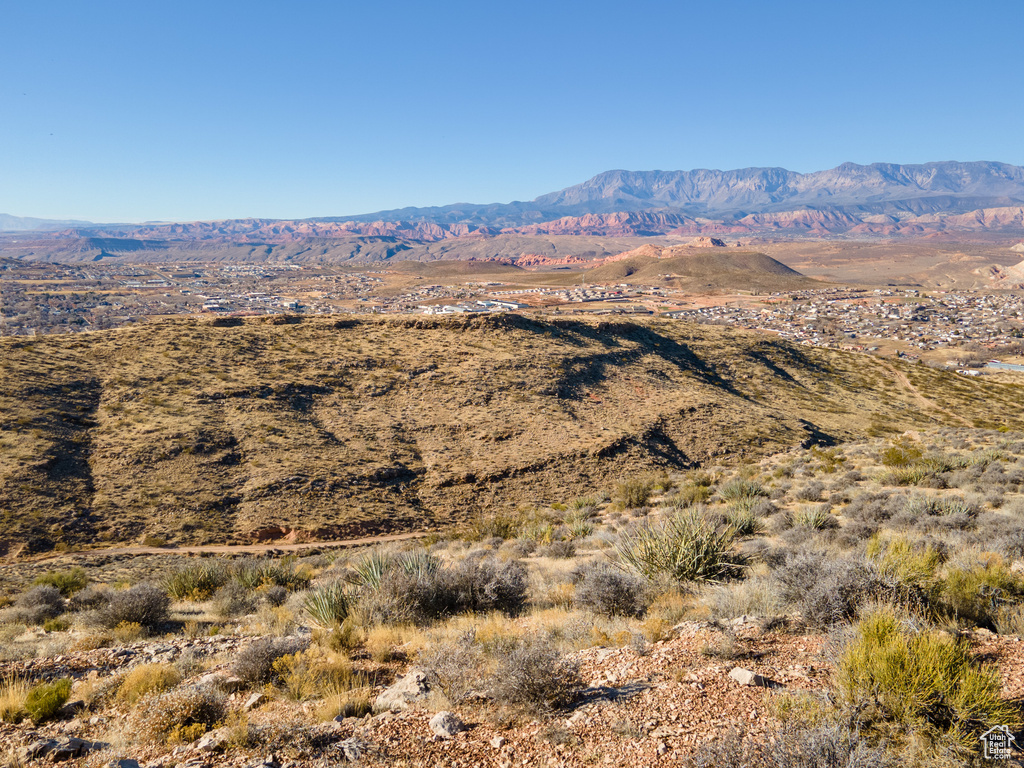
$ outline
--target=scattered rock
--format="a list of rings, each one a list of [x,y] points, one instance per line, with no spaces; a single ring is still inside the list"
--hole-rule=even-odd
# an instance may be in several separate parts
[[[203,735],[195,744],[195,748],[200,751],[209,752],[214,752],[223,750],[228,744],[229,740],[229,730],[226,728],[221,728],[209,732]]]
[[[744,668],[736,667],[729,672],[729,677],[737,682],[741,685],[750,686],[772,688],[782,688],[781,684],[775,681],[771,680]]]
[[[356,737],[351,737],[338,743],[336,747],[341,753],[344,759],[349,762],[357,762],[366,754],[370,747],[369,743],[362,740]]]
[[[374,708],[379,711],[397,711],[407,709],[414,703],[423,701],[428,697],[430,690],[426,673],[418,669],[413,669],[380,694],[375,701]]]
[[[496,736],[490,740],[490,745],[496,749],[500,749],[505,746],[507,742],[505,738],[500,736]]]
[[[242,706],[243,711],[250,711],[260,706],[267,701],[267,696],[262,692],[257,692],[249,696]]]
[[[101,742],[94,742],[73,737],[58,739],[49,739],[36,741],[22,750],[21,755],[26,760],[30,760],[47,757],[52,761],[59,761],[77,758],[93,750],[101,749],[109,745]]]
[[[451,712],[445,711],[441,711],[434,715],[429,722],[429,727],[434,734],[443,738],[450,738],[462,731],[466,730],[466,725],[458,716]]]
[[[203,685],[211,686],[228,693],[234,693],[245,689],[246,685],[244,681],[237,677],[228,674],[224,672],[212,672],[205,675],[198,680],[198,684]]]

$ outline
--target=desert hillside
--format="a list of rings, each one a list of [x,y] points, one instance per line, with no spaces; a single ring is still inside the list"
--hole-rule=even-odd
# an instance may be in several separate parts
[[[978,383],[928,369],[904,367],[860,355],[788,345],[756,335],[675,322],[609,323],[574,321],[544,323],[513,315],[465,319],[315,319],[270,325],[267,318],[163,321],[116,331],[4,341],[0,391],[0,498],[6,538],[33,548],[137,540],[149,534],[179,543],[251,540],[257,531],[276,526],[328,537],[435,527],[487,510],[506,509],[576,493],[649,466],[686,467],[734,454],[764,454],[779,448],[936,424],[1020,425],[1020,387]]]

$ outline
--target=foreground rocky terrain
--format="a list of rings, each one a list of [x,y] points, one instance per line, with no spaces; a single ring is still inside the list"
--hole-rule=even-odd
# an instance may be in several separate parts
[[[679,473],[636,476],[591,494],[509,514],[487,515],[428,539],[345,552],[316,547],[284,556],[68,553],[0,567],[7,608],[0,609],[0,751],[13,767],[75,760],[85,766],[324,766],[355,762],[370,765],[557,765],[944,766],[978,764],[978,735],[997,725],[1017,734],[1024,726],[1024,432],[948,428],[780,453],[763,459]],[[680,555],[699,540],[702,557],[661,560],[660,545]],[[48,699],[33,693],[65,685]]]

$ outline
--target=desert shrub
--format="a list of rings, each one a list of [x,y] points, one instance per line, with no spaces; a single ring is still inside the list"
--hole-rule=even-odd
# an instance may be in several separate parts
[[[1000,677],[996,668],[975,663],[966,643],[936,632],[917,631],[901,624],[892,608],[880,608],[864,616],[855,628],[855,634],[840,654],[835,677],[838,695],[860,727],[911,749],[920,749],[921,740],[948,745],[963,758],[976,751],[979,733],[994,725],[1006,725],[1015,730],[1020,726],[1020,714],[1014,705],[1000,697]],[[916,762],[910,755],[904,754],[911,764]]]
[[[250,591],[263,590],[276,586],[292,591],[304,588],[310,583],[311,577],[308,571],[290,561],[276,562],[270,559],[260,558],[244,559],[234,565],[232,578],[240,586]]]
[[[659,525],[641,524],[631,531],[625,531],[615,549],[621,561],[652,581],[664,576],[679,582],[717,582],[741,576],[748,559],[735,550],[736,536],[732,529],[726,528],[719,530],[697,508],[675,514]]]
[[[903,537],[894,535],[886,536],[876,535],[868,542],[866,553],[869,560],[882,577],[900,584],[927,589],[932,587],[938,569],[942,562],[942,555],[929,544],[916,544]]]
[[[761,484],[754,480],[742,478],[737,478],[724,484],[718,489],[718,493],[721,498],[726,501],[735,501],[746,498],[767,497],[769,494]]]
[[[816,530],[824,530],[838,528],[838,522],[827,503],[821,505],[797,507],[791,514],[790,518],[792,526]]]
[[[856,729],[830,723],[822,723],[813,725],[787,724],[770,739],[756,738],[745,739],[741,732],[727,731],[714,740],[701,745],[698,750],[683,763],[688,768],[890,768],[896,765],[882,747],[870,745]]]
[[[545,557],[566,559],[574,557],[576,553],[576,549],[573,541],[556,541],[539,549],[538,554]]]
[[[886,493],[863,493],[853,498],[843,510],[844,516],[850,520],[858,520],[876,522],[882,522],[889,519],[900,510],[899,504],[903,497]]]
[[[734,503],[725,511],[725,521],[735,532],[737,536],[754,536],[763,532],[764,526],[755,510],[756,506],[750,503]]]
[[[578,665],[565,659],[546,639],[535,636],[528,636],[501,645],[494,653],[496,667],[490,688],[492,696],[499,702],[503,703],[527,705],[542,709],[554,709],[568,705],[576,698],[582,686]]]
[[[800,501],[819,501],[825,489],[824,483],[817,481],[812,481],[795,492],[794,497]]]
[[[647,586],[644,581],[631,574],[606,563],[595,563],[581,566],[573,573],[573,580],[576,584],[574,603],[578,606],[608,616],[640,616],[646,608]]]
[[[63,597],[67,598],[86,587],[89,580],[85,571],[80,567],[75,567],[64,571],[51,571],[37,577],[32,583],[37,586],[44,585],[52,586],[57,589]]]
[[[165,580],[164,585],[166,592],[175,599],[196,601],[205,600],[212,596],[217,589],[226,584],[230,577],[229,569],[224,563],[217,561],[203,561],[188,564],[171,573]]]
[[[453,704],[457,705],[471,693],[487,683],[487,660],[483,646],[477,640],[477,634],[474,628],[451,638],[432,644],[418,654],[418,661],[428,672],[430,676],[447,699]]]
[[[227,713],[227,706],[223,695],[206,686],[183,686],[142,701],[135,711],[131,720],[132,730],[144,741],[162,743],[188,742],[194,740],[224,719]]]
[[[468,558],[450,569],[450,578],[442,578],[439,591],[444,592],[446,586],[453,591],[456,599],[453,612],[464,611],[499,611],[511,615],[519,613],[525,605],[527,594],[527,573],[525,567],[517,561],[503,561],[491,556],[480,558]]]
[[[29,690],[25,698],[24,709],[28,717],[35,723],[40,723],[50,719],[57,715],[69,698],[72,687],[72,680],[68,678],[63,678],[51,682],[38,684]]]
[[[218,618],[225,620],[255,612],[258,604],[258,600],[255,594],[236,582],[228,582],[222,586],[214,593],[211,606],[214,613]]]
[[[32,588],[18,597],[15,601],[14,606],[4,612],[4,621],[22,623],[28,625],[37,625],[60,615],[64,610],[65,602],[60,592],[56,587],[49,585],[40,585]]]
[[[1018,575],[1009,570],[999,558],[992,557],[986,563],[979,563],[970,568],[950,568],[937,583],[935,598],[938,610],[948,616],[964,623],[995,630],[997,614],[1002,606],[1019,603],[1024,595],[1024,584]]]
[[[350,614],[352,606],[352,601],[346,586],[343,582],[334,582],[312,587],[307,594],[303,602],[303,607],[307,615],[316,625],[326,629],[341,625]]]
[[[157,663],[141,664],[134,668],[126,675],[118,688],[116,696],[119,701],[129,705],[133,705],[144,697],[156,693],[160,693],[172,688],[181,682],[181,676],[178,670],[170,664]]]
[[[72,624],[67,618],[61,617],[50,619],[43,622],[43,628],[47,633],[54,632],[60,632],[68,630]]]
[[[879,596],[880,583],[876,573],[866,562],[852,558],[837,558],[822,552],[798,552],[790,557],[785,565],[775,571],[772,577],[781,599],[798,610],[809,625],[816,628],[825,629],[854,618],[863,606]]]
[[[779,590],[772,579],[761,576],[756,576],[737,582],[714,586],[702,596],[701,602],[707,609],[711,618],[718,620],[731,620],[744,616],[768,619],[784,614],[786,607]]]
[[[529,539],[520,538],[518,539],[506,541],[502,549],[507,552],[515,558],[522,558],[527,557],[532,554],[537,550],[538,546],[536,541]]]
[[[894,467],[886,471],[879,474],[877,478],[878,482],[883,485],[902,486],[909,486],[922,484],[922,483],[935,475],[927,467],[920,465],[912,465],[903,467]]]
[[[289,594],[288,590],[284,587],[275,584],[260,588],[259,593],[269,606],[275,607],[283,605],[287,599]]]
[[[104,587],[91,584],[81,590],[74,593],[68,601],[68,608],[73,611],[80,611],[97,609],[108,602],[111,594],[110,590]]]
[[[566,521],[567,534],[569,539],[583,539],[593,534],[595,530],[595,525],[588,519],[574,519]]]
[[[477,540],[492,538],[496,537],[502,539],[513,539],[518,537],[524,521],[522,515],[509,513],[496,513],[477,517],[470,527],[470,538]]]
[[[378,571],[374,565],[373,579],[362,579],[357,591],[358,609],[366,624],[390,624],[428,621],[441,617],[467,611],[500,611],[511,614],[518,613],[526,603],[527,577],[525,568],[517,560],[505,561],[492,556],[474,556],[448,567],[437,565],[420,568],[411,568],[399,561],[383,564]]]
[[[661,504],[671,509],[683,509],[690,506],[707,502],[711,497],[713,493],[713,489],[711,485],[706,485],[690,482],[686,482],[680,486],[676,493],[664,500]]]
[[[642,477],[628,479],[615,485],[613,500],[625,509],[642,507],[646,505],[654,489],[654,481],[650,478]]]
[[[232,668],[232,673],[250,685],[258,685],[271,682],[275,679],[274,663],[283,656],[296,653],[302,650],[305,644],[295,638],[260,638],[252,642],[237,655]]]
[[[879,459],[880,463],[887,467],[894,467],[896,468],[907,467],[919,461],[923,455],[922,450],[917,446],[906,440],[901,439],[893,442],[882,451]]]
[[[107,602],[96,611],[95,616],[97,623],[109,629],[128,623],[135,623],[150,629],[154,629],[167,620],[170,601],[165,591],[149,584],[142,583],[122,591],[111,593]]]

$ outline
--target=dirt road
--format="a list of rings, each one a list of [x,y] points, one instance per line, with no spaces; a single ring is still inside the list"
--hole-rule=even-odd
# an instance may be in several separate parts
[[[128,555],[143,555],[152,554],[165,555],[230,554],[262,554],[300,551],[306,549],[339,548],[356,547],[391,542],[408,540],[425,536],[427,532],[412,532],[332,541],[312,541],[300,543],[267,543],[232,545],[209,545],[174,547],[131,546],[127,547],[115,547],[71,552],[51,553],[22,559],[18,562],[41,562],[77,554]]]

